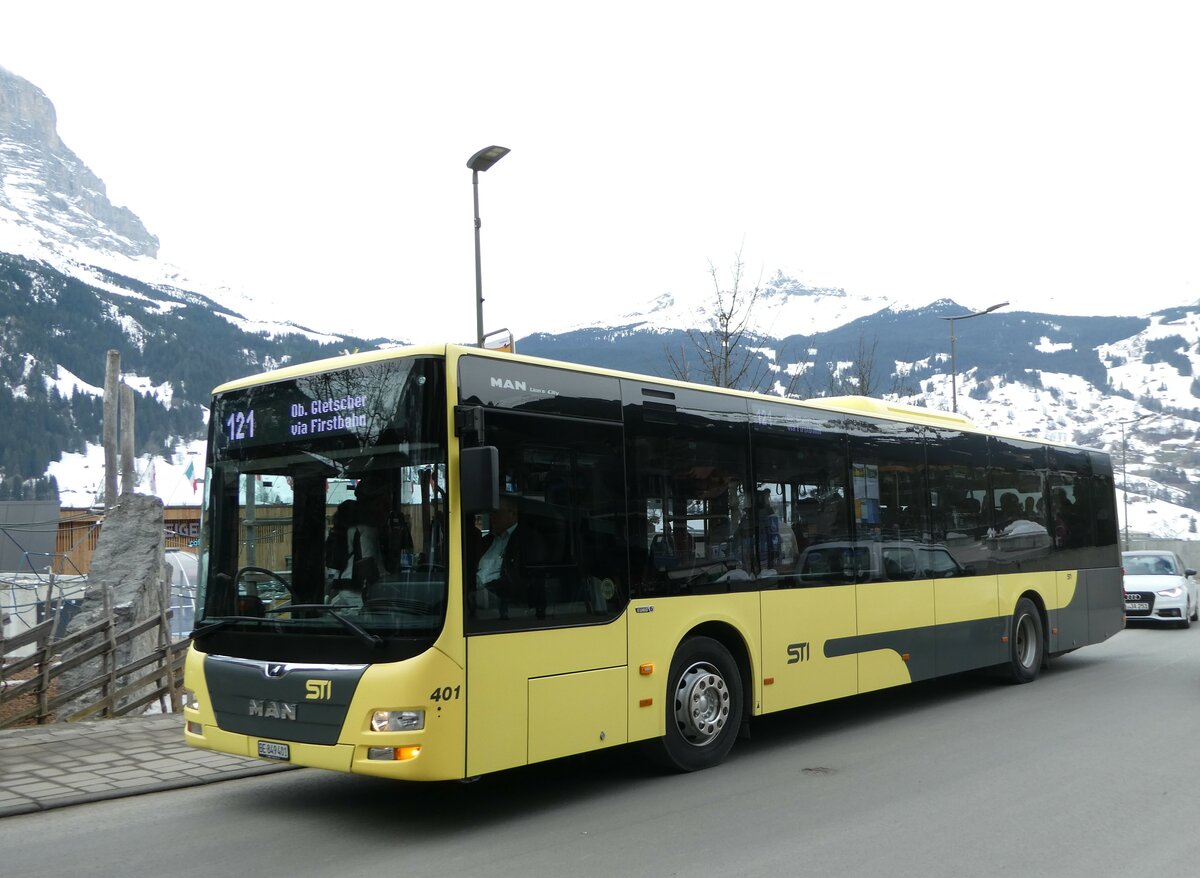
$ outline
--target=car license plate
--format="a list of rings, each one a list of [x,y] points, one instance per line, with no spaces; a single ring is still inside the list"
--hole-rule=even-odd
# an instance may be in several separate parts
[[[290,745],[260,740],[257,745],[258,755],[261,758],[284,761],[290,761]]]
[[[1127,611],[1150,611],[1150,604],[1147,602],[1126,602],[1125,607]]]

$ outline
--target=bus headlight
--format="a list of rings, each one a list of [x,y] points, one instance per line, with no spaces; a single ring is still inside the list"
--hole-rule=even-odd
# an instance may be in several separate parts
[[[423,729],[425,722],[425,711],[421,709],[406,709],[404,710],[379,710],[372,713],[370,724],[372,732],[415,731]]]
[[[198,699],[196,693],[192,690],[184,688],[182,694],[182,704],[184,708],[194,709],[198,709],[199,705]]]

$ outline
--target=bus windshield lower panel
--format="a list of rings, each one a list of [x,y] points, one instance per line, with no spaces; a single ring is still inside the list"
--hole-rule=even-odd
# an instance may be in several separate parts
[[[428,648],[443,626],[447,585],[446,482],[447,470],[444,362],[438,358],[408,358],[376,362],[341,371],[256,386],[217,397],[213,406],[201,565],[202,588],[195,627],[199,647],[206,652],[281,660],[363,662],[396,660]]]

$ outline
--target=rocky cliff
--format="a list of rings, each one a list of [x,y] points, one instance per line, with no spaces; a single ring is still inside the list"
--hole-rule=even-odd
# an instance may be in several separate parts
[[[78,246],[136,257],[157,255],[159,242],[130,209],[111,204],[104,183],[58,138],[55,108],[43,91],[26,80],[0,67],[0,217],[18,222],[47,245]]]

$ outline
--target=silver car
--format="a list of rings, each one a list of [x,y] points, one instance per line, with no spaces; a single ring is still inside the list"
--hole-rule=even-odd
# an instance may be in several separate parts
[[[1176,553],[1169,551],[1148,550],[1123,552],[1125,613],[1127,621],[1140,621],[1158,623],[1172,623],[1185,628],[1198,619],[1200,611],[1200,594],[1194,577],[1197,571],[1186,567]]]

